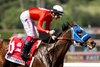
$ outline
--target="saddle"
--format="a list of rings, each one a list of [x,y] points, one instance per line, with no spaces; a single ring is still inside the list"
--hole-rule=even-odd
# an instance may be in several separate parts
[[[41,40],[38,40],[33,43],[35,44],[33,44],[31,49],[29,53],[30,54],[30,58],[26,61],[23,60],[20,54],[21,54],[22,48],[24,45],[24,39],[17,37],[12,37],[9,43],[9,46],[8,51],[5,56],[5,59],[11,62],[19,64],[24,65],[26,64],[30,66],[33,61],[33,57],[34,59],[33,55],[36,49],[37,49],[41,42]]]

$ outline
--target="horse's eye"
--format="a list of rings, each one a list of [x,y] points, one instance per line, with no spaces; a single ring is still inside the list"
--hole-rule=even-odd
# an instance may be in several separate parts
[[[91,41],[91,44],[95,44],[95,45],[97,44],[93,41],[92,43]]]
[[[82,35],[83,31],[82,30],[78,30],[77,33],[78,35]]]
[[[82,33],[83,31],[82,30],[78,30],[78,33]]]

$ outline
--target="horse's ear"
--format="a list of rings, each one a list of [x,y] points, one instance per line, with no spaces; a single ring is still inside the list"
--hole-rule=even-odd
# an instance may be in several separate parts
[[[68,29],[68,27],[69,29],[68,24],[63,24],[62,27],[63,32],[64,31]]]
[[[74,27],[74,23],[68,22],[67,23],[68,25],[72,27]]]

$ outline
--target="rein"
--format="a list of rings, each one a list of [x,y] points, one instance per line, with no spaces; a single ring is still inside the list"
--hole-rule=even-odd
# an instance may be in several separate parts
[[[67,40],[76,41],[77,42],[75,39],[69,38],[59,37],[56,39],[61,40]],[[82,47],[82,44],[86,44],[86,42],[81,42],[81,41],[77,43],[81,43],[81,45]]]
[[[75,39],[69,38],[59,37],[56,39],[61,40],[70,40],[75,41]]]

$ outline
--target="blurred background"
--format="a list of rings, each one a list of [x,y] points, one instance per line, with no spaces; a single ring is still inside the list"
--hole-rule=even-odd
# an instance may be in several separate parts
[[[24,30],[20,20],[19,18],[21,13],[25,10],[29,9],[27,8],[36,7],[42,7],[46,8],[51,9],[53,5],[59,4],[60,5],[64,8],[64,15],[61,19],[57,20],[58,21],[53,20],[54,23],[52,23],[51,28],[52,29],[61,29],[62,24],[68,22],[75,22],[82,26],[88,33],[90,33],[95,40],[97,44],[97,47],[92,50],[85,49],[81,47],[77,46],[74,46],[72,45],[69,50],[68,54],[66,54],[65,58],[65,62],[100,62],[100,52],[99,54],[100,48],[100,0],[0,0],[0,39],[6,39],[10,38],[13,34],[21,34],[21,37],[23,33],[24,35]],[[56,22],[58,23],[55,23]],[[72,52],[74,53],[71,53]]]

